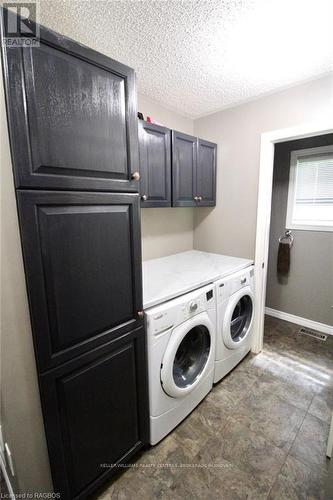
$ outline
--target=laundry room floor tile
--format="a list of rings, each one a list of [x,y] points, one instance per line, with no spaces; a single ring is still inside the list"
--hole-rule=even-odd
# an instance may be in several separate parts
[[[288,368],[285,369],[280,366],[272,366],[273,362],[272,362],[269,370],[266,371],[256,382],[253,391],[257,397],[269,393],[278,397],[296,407],[304,410],[308,409],[316,392],[316,388],[307,383],[305,383],[301,377],[295,377],[295,374],[292,369]]]
[[[308,499],[319,500],[324,499],[324,489],[326,477],[326,471],[319,469],[314,470],[291,456],[288,456],[269,494],[269,500],[289,500]]]
[[[305,417],[301,427],[290,451],[290,455],[296,458],[300,461],[310,466],[328,468],[330,460],[325,456],[329,431],[329,424],[309,414],[308,413]]]
[[[320,393],[315,395],[313,399],[309,408],[309,413],[314,416],[330,424],[333,412],[333,390],[324,390]]]
[[[225,424],[227,415],[234,409],[228,404],[220,404],[220,400],[214,401],[211,399],[206,398],[192,413],[187,419],[178,426],[175,433],[176,437],[182,439],[187,438],[192,441],[201,443],[202,444],[206,444],[207,440],[213,436],[214,437],[222,429]]]
[[[213,390],[216,394],[226,391],[230,393],[235,399],[239,400],[247,395],[252,388],[255,382],[257,381],[258,375],[255,371],[249,368],[247,370],[239,368],[238,370],[234,370],[215,386]]]
[[[304,418],[306,411],[289,404],[283,399],[267,390],[254,394],[249,395],[246,399],[241,402],[238,408],[238,416],[246,420],[249,428],[258,433],[262,434],[276,446],[285,450],[289,450],[295,438]]]
[[[249,354],[233,371],[214,387],[210,393],[186,419],[168,436],[155,446],[141,453],[136,459],[133,467],[128,468],[101,491],[98,500],[131,500],[138,497],[147,500],[175,500],[187,498],[194,500],[277,500],[324,499],[324,485],[329,461],[325,456],[329,426],[333,404],[333,337],[324,342],[308,337],[298,335],[300,326],[267,316],[265,324],[264,349],[259,355]]]
[[[263,490],[268,491],[276,476],[279,472],[286,458],[286,452],[275,446],[262,435],[252,431],[242,419],[238,419],[236,415],[227,417],[225,424],[219,434],[218,439],[216,435],[208,446],[205,456],[215,463],[221,457],[236,465],[242,470],[252,475],[258,486]]]

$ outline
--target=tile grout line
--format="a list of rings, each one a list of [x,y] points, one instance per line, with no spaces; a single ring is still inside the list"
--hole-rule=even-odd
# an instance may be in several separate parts
[[[287,460],[290,455],[290,452],[297,437],[305,419],[308,414],[308,411],[310,407],[315,396],[316,395],[313,395],[311,400],[305,413],[303,417],[299,427],[291,444],[288,450],[284,461],[278,473],[277,474],[273,483],[266,498],[268,498],[274,486],[275,485],[279,475],[280,475],[281,471]]]
[[[282,469],[286,462],[288,455],[288,453],[287,452],[285,459],[282,464],[278,471],[274,480],[270,488],[266,497],[266,499],[268,499],[273,488],[276,483],[277,480],[280,474]]]
[[[315,394],[313,394],[312,398],[306,410],[299,427],[291,444],[286,454],[285,460],[283,462],[277,474],[267,495],[266,499],[268,499],[271,492],[273,488],[276,483],[281,471],[287,460],[290,455],[290,452],[297,437],[301,428],[306,417],[309,413],[309,409],[312,403],[315,396]]]
[[[297,437],[305,419],[308,416],[310,416],[317,419],[326,424],[326,422],[320,419],[320,418],[313,415],[309,412],[309,408],[310,408],[314,398],[316,397],[316,394],[314,394],[310,404],[302,421],[300,428],[299,428],[291,446],[288,452],[288,455],[286,455],[296,460],[305,466],[310,469],[312,468],[311,464],[307,463],[301,458],[290,455],[290,451],[292,448],[292,446]],[[324,470],[326,470],[325,468],[320,465],[319,467]]]
[[[311,416],[315,418],[328,425],[330,425],[330,420],[331,419],[327,420],[324,418],[317,416],[319,415],[315,415],[315,414],[310,412],[309,409],[308,409],[307,413]],[[314,397],[317,397],[318,395],[319,394],[315,394]]]
[[[307,415],[309,414],[309,409],[312,403],[315,396],[315,394],[314,394],[307,408],[303,417],[300,425],[292,442],[290,446],[288,451],[286,459],[290,454],[290,452],[294,444],[294,443],[298,436],[301,428]]]

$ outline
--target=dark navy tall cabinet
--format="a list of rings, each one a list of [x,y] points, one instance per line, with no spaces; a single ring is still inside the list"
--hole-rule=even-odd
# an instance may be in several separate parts
[[[39,48],[2,48],[9,131],[27,286],[44,421],[54,488],[64,499],[85,498],[118,470],[111,464],[124,463],[148,441],[148,412],[146,366],[146,346],[142,307],[141,256],[138,180],[138,149],[134,70],[51,31],[41,27]]]

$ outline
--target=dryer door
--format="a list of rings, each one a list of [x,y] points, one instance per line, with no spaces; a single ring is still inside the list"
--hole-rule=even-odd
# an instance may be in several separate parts
[[[192,391],[206,375],[214,355],[213,351],[213,335],[215,334],[213,325],[206,313],[200,313],[176,328],[173,331],[166,349],[161,367],[161,382],[163,389],[169,396],[177,398],[183,397]]]
[[[251,329],[254,313],[254,296],[250,287],[245,287],[230,297],[230,299],[226,309],[222,333],[224,345],[231,349],[237,349],[243,344],[248,337]]]

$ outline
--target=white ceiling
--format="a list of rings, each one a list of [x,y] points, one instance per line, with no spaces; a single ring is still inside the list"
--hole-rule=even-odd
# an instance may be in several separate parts
[[[118,1],[40,0],[40,23],[73,38],[134,68],[137,74],[138,90],[158,102],[185,115],[195,118],[324,74],[333,70],[333,0],[172,0]]]

